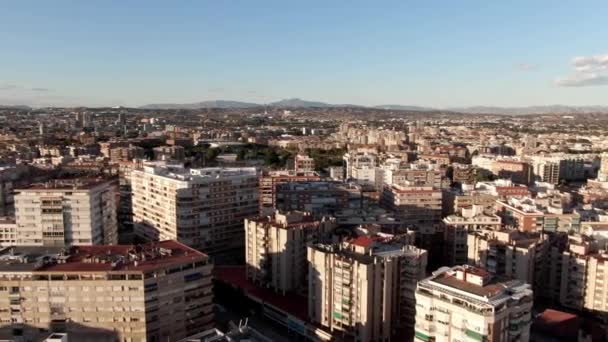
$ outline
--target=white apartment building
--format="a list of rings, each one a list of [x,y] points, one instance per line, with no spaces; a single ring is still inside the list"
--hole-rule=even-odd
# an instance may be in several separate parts
[[[35,184],[26,188],[16,189],[15,202],[16,227],[17,245],[48,246],[58,246],[104,244],[117,244],[116,198],[117,194],[116,184],[112,181],[101,179],[69,179],[52,181],[42,184]]]
[[[211,328],[213,324],[212,281],[212,267],[206,255],[175,241],[164,241],[155,244],[137,245],[51,247],[18,246],[0,250],[0,336],[21,334],[24,341],[39,341],[51,331],[64,331],[75,341],[112,341],[155,342],[174,341]]]
[[[336,219],[325,217],[320,220],[314,219],[312,213],[294,211],[294,212],[281,212],[277,210],[273,216],[260,217],[245,220],[246,265],[246,277],[264,286],[272,287],[275,291],[284,293],[306,289],[308,267],[307,260],[307,245],[318,242],[321,238],[331,232],[336,226]]]
[[[360,152],[355,153],[349,152],[344,155],[343,159],[346,165],[346,178],[355,180],[358,184],[376,187],[377,185],[377,179],[380,173],[377,173],[377,162],[378,156],[375,154]]]
[[[308,308],[310,320],[330,330],[333,335],[351,338],[355,341],[387,341],[397,332],[412,333],[414,320],[414,294],[416,282],[424,277],[427,260],[427,251],[401,243],[387,235],[381,236],[362,236],[350,241],[335,245],[318,244],[308,247],[309,275],[308,298]]]
[[[244,245],[244,237],[243,220],[248,217],[256,216],[258,212],[258,176],[255,168],[213,168],[189,169],[179,166],[156,165],[152,164],[131,172],[132,199],[134,232],[138,236],[149,241],[155,241],[173,239],[200,250],[204,250],[214,257],[237,250],[242,252]]]
[[[438,342],[467,341],[497,341],[529,341],[533,298],[533,292],[529,285],[518,280],[498,281],[491,279],[489,273],[482,269],[469,266],[456,266],[451,268],[443,267],[434,272],[432,276],[419,282],[416,293],[416,314],[415,341],[434,341]]]

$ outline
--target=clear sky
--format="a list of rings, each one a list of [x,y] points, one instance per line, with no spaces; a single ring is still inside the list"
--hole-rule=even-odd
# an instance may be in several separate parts
[[[579,105],[608,105],[608,1],[525,0],[443,1],[340,1],[235,0],[159,1],[148,0],[106,1],[19,0],[0,2],[0,104],[61,105],[137,105],[168,102],[177,103],[217,99],[265,102],[294,97],[310,100],[368,105],[395,104],[441,107],[481,105],[516,106],[556,104]]]

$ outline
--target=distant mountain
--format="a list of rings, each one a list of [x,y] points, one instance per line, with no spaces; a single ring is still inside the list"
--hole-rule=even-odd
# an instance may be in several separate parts
[[[601,112],[608,113],[608,106],[576,106],[554,105],[549,105],[545,106],[512,107],[502,107],[480,106],[457,108],[447,108],[446,110],[463,113],[480,114],[516,115],[539,114],[568,114],[591,113]]]
[[[215,108],[246,108],[259,107],[259,104],[245,102],[222,100],[215,100],[211,101],[205,101],[193,103],[181,104],[149,104],[138,107],[141,109],[192,109]]]
[[[391,110],[395,110],[414,111],[434,111],[438,110],[434,108],[415,106],[400,105],[396,105],[392,104],[394,105],[383,105],[375,106],[374,108],[380,109]]]
[[[278,101],[270,103],[269,106],[276,107],[287,107],[291,108],[300,107],[334,107],[337,105],[328,104],[323,102],[311,101],[307,101],[297,98],[293,98],[289,99],[285,99]]]
[[[464,113],[479,114],[514,115],[539,114],[567,114],[590,113],[608,113],[608,106],[575,106],[555,105],[520,107],[504,107],[484,106],[437,108],[392,104],[367,107],[368,108],[391,110],[414,111],[448,111]],[[144,109],[191,109],[214,108],[254,108],[264,106],[263,104],[259,104],[246,102],[221,100],[205,101],[193,103],[179,104],[150,104],[138,107]],[[365,106],[346,104],[333,104],[317,101],[309,101],[296,98],[291,98],[269,103],[265,106],[279,108],[324,108],[357,107],[366,108]],[[9,108],[29,108],[24,106],[12,106]],[[6,106],[0,106],[0,108],[6,108]]]
[[[31,110],[32,108],[28,106],[24,105],[0,105],[0,109],[5,109],[22,110]]]

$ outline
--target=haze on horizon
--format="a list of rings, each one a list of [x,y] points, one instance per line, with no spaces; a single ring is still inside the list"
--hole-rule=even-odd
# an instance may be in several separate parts
[[[422,3],[411,1],[292,2],[212,1],[186,2],[136,1],[76,2],[63,0],[50,2],[26,1],[0,3],[0,105],[65,106],[138,106],[151,103],[188,103],[209,100],[229,100],[263,103],[294,97],[337,104],[376,105],[399,104],[440,108],[473,106],[608,105],[608,28],[605,24],[608,1],[534,1],[489,2],[483,1]]]

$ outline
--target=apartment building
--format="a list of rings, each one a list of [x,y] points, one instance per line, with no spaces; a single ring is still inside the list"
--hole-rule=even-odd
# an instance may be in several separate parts
[[[442,193],[441,189],[425,186],[426,187],[409,186],[393,185],[384,189],[381,200],[381,205],[385,208],[394,212],[396,216],[406,224],[411,225],[430,225],[437,224],[441,221],[442,207]]]
[[[481,229],[495,230],[499,230],[501,226],[501,220],[498,216],[484,212],[484,207],[475,205],[468,208],[462,208],[459,213],[447,216],[443,218],[442,223],[444,227],[445,241],[445,256],[444,260],[447,265],[461,265],[467,263],[467,235],[471,232]]]
[[[117,244],[117,220],[116,216],[117,200],[117,185],[114,180],[78,178],[74,179],[55,180],[22,188],[16,189],[15,202],[17,245],[48,246],[55,246],[113,244]]]
[[[383,236],[364,236],[339,244],[318,244],[308,247],[309,275],[308,298],[308,310],[310,320],[330,330],[333,335],[339,338],[350,338],[356,341],[388,341],[395,332],[413,333],[414,315],[414,294],[416,282],[424,277],[427,259],[426,251],[391,239],[387,234]]]
[[[506,200],[497,200],[496,205],[497,212],[505,224],[513,226],[523,231],[540,232],[579,232],[581,223],[580,215],[575,212],[569,213],[565,213],[561,205],[557,206],[553,203],[545,202],[543,203],[542,199],[534,199],[527,197],[521,198],[509,198]]]
[[[467,233],[467,260],[468,264],[484,268],[492,276],[498,276],[519,279],[533,285],[535,289],[547,285],[542,283],[549,269],[548,265],[549,241],[548,237],[539,233],[523,232],[512,229],[481,229]]]
[[[11,330],[29,340],[38,340],[40,334],[48,335],[49,331],[77,332],[83,342],[90,339],[86,332],[108,331],[113,340],[138,342],[163,341],[180,339],[211,328],[213,319],[211,274],[212,268],[206,255],[175,241],[164,241],[158,243],[134,246],[130,245],[53,247],[16,247],[0,250],[0,330]]]
[[[257,283],[283,293],[299,291],[306,289],[308,269],[306,248],[308,244],[316,243],[336,227],[336,222],[334,218],[325,217],[318,220],[313,217],[311,213],[303,212],[281,212],[277,210],[274,215],[249,219],[245,219],[246,265],[246,274],[247,278]]]
[[[136,159],[141,159],[145,158],[145,150],[141,147],[130,144],[128,146],[124,146],[114,147],[109,149],[109,157],[112,162],[129,161]]]
[[[449,181],[446,177],[446,169],[437,164],[427,163],[411,163],[400,166],[400,168],[392,170],[391,169],[384,171],[383,178],[384,185],[419,186],[428,186],[438,188],[446,187],[449,186]]]
[[[0,217],[0,247],[13,246],[17,245],[17,225],[15,221],[14,217]]]
[[[214,168],[188,169],[181,166],[155,165],[151,164],[131,172],[131,178],[134,233],[147,241],[174,239],[194,248],[207,251],[212,257],[229,256],[243,252],[245,246],[244,239],[243,220],[258,214],[258,176],[255,168]]]
[[[531,316],[533,300],[533,292],[528,284],[518,280],[509,280],[501,281],[491,278],[490,274],[483,269],[464,265],[466,266],[442,267],[427,278],[418,283],[416,294],[416,312],[415,341],[497,341],[528,341],[530,336]]]
[[[277,171],[272,171],[261,173],[259,180],[259,191],[260,213],[262,215],[268,215],[273,213],[276,207],[276,187],[280,184],[292,182],[299,182],[320,181],[321,178],[317,172],[311,171],[303,171],[301,172],[289,170],[279,170]]]
[[[568,308],[595,313],[604,317],[608,314],[608,255],[605,250],[606,240],[585,236],[569,236],[569,245],[567,250],[562,253],[562,262],[560,292],[560,304]]]
[[[310,157],[307,155],[298,154],[295,156],[294,163],[294,168],[296,172],[311,172],[315,170],[315,164],[314,159]]]
[[[165,161],[180,161],[184,160],[185,156],[185,151],[184,147],[177,145],[171,146],[161,146],[153,148],[154,156],[154,160]]]
[[[361,187],[355,184],[351,184],[327,181],[311,182],[295,182],[283,183],[276,186],[276,209],[284,211],[305,211],[313,213],[314,216],[319,217],[327,215],[332,215],[337,211],[348,209],[358,209],[363,207],[364,203]]]
[[[349,152],[344,154],[343,158],[346,169],[346,178],[351,179],[362,185],[376,187],[377,183],[377,171],[378,156],[375,154],[364,152]]]

